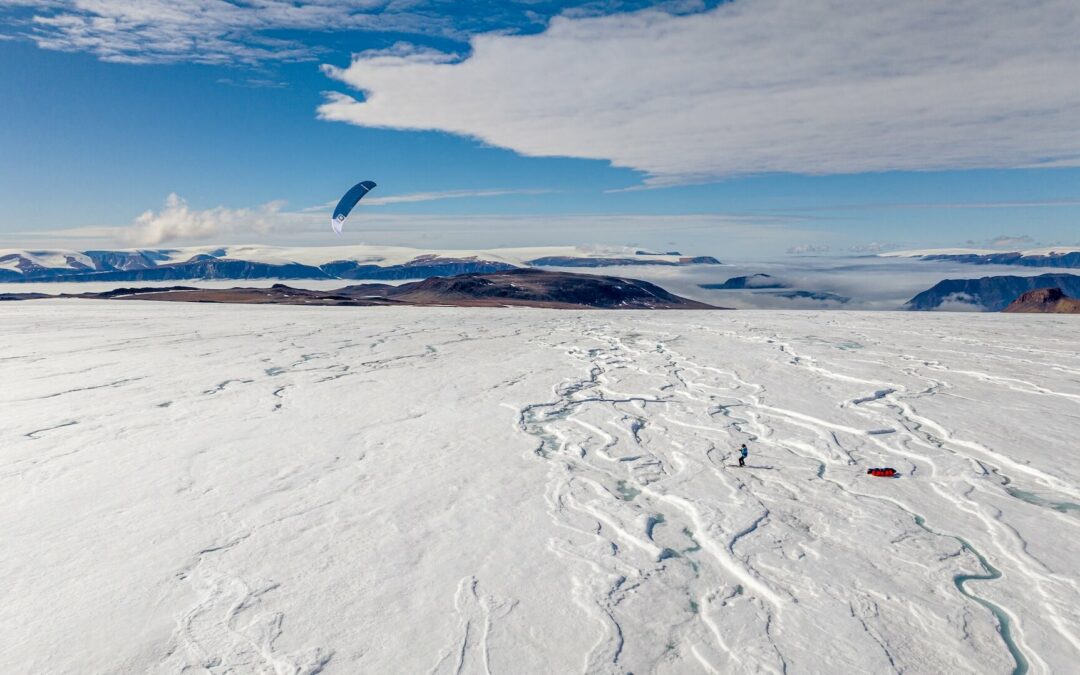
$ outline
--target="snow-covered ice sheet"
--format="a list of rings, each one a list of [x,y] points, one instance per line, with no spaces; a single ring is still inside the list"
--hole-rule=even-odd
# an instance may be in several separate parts
[[[919,257],[939,255],[986,255],[1007,253],[1014,252],[1007,249],[997,248],[942,248],[938,249],[910,250],[883,252],[876,255],[880,257]],[[1018,252],[1025,256],[1045,256],[1080,251],[1080,246],[1053,246],[1022,250]]]
[[[326,673],[1071,672],[1080,649],[1080,473],[1074,448],[1080,431],[1080,362],[1072,317],[811,312],[636,312],[219,306],[137,302],[43,301],[4,305],[0,354],[0,627],[0,671],[48,673]],[[895,466],[898,479],[867,477],[871,466]],[[735,467],[734,450],[749,442],[748,469]]]

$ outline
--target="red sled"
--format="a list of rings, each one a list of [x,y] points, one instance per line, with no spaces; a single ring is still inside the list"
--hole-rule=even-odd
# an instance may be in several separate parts
[[[867,474],[878,477],[893,477],[897,475],[897,471],[893,468],[872,468],[867,470]]]

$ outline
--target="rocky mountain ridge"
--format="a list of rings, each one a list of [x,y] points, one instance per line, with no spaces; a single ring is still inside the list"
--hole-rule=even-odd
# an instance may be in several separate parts
[[[1060,288],[1041,288],[1024,293],[1002,311],[1008,313],[1057,313],[1080,314],[1080,300],[1068,297]]]
[[[913,310],[930,310],[961,307],[967,304],[972,310],[985,311],[1001,311],[1022,294],[1036,289],[1057,288],[1069,295],[1080,296],[1080,275],[1066,274],[1045,274],[1036,276],[991,276],[974,279],[946,279],[908,300],[906,308]]]

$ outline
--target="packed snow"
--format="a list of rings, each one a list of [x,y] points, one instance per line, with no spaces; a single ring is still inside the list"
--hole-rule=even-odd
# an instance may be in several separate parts
[[[1080,646],[1080,472],[1074,452],[1080,424],[1080,358],[1070,317],[828,312],[633,312],[240,306],[53,300],[4,305],[0,433],[0,577],[0,672],[427,673],[879,673],[1061,673],[1073,671]],[[896,467],[900,478],[873,478],[866,469]],[[748,467],[736,467],[735,450],[749,443]]]

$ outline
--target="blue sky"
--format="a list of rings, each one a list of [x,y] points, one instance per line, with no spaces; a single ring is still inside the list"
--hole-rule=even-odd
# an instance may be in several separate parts
[[[183,0],[128,3],[3,0],[0,8],[0,225],[0,247],[160,245],[241,242],[332,244],[324,206],[359,179],[374,179],[380,185],[347,228],[344,242],[474,247],[559,244],[619,244],[680,248],[728,257],[964,245],[1013,248],[1080,243],[1080,51],[1080,10],[1069,0],[1038,0],[1002,13],[981,2],[890,4],[859,0],[739,0],[721,5],[691,2],[404,2],[319,0],[304,3]]]

